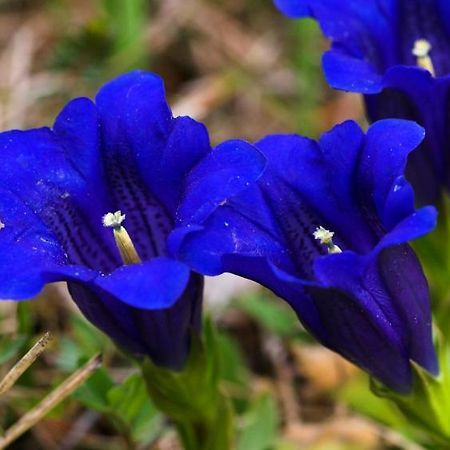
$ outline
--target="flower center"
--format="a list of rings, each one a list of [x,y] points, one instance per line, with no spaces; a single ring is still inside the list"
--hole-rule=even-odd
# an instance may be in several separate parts
[[[137,264],[141,262],[141,260],[131,239],[128,233],[122,224],[126,217],[120,210],[113,213],[108,213],[103,216],[102,220],[105,227],[113,229],[114,236],[116,244],[123,262],[126,265]]]
[[[419,39],[414,42],[414,46],[412,50],[412,54],[416,57],[418,66],[427,70],[435,77],[435,72],[433,63],[429,54],[432,48],[430,42],[425,39]]]
[[[341,253],[342,251],[339,246],[338,246],[334,244],[332,239],[334,235],[334,232],[328,230],[321,226],[319,226],[314,232],[313,234],[314,238],[327,247],[328,251],[329,254],[336,253]]]

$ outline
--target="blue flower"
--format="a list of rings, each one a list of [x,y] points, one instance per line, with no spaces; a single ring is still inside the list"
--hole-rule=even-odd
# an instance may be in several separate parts
[[[237,192],[259,176],[264,163],[263,157],[243,142],[229,141],[212,150],[205,127],[188,117],[173,118],[166,101],[162,80],[156,74],[133,72],[115,79],[100,90],[94,102],[86,98],[75,99],[64,108],[51,128],[0,133],[0,254],[0,298],[18,300],[30,298],[38,294],[47,282],[67,281],[71,295],[86,318],[112,338],[118,345],[135,356],[149,355],[156,364],[175,369],[182,368],[188,354],[191,332],[200,330],[201,320],[203,277],[190,271],[188,267],[168,254],[166,240],[174,225],[177,204],[184,194],[188,175],[195,180],[195,168],[200,165],[208,171],[204,181],[210,183],[209,201],[213,204],[221,202],[224,196]]]
[[[323,55],[324,72],[329,83],[334,88],[365,94],[368,115],[372,121],[392,117],[414,120],[426,128],[427,136],[420,150],[411,155],[408,167],[408,176],[414,187],[419,201],[424,203],[437,200],[442,189],[450,189],[450,136],[448,131],[450,123],[450,2],[446,0],[337,0],[274,0],[280,10],[290,17],[313,17],[319,22],[324,33],[331,41],[331,49]]]
[[[215,275],[226,271],[255,280],[273,291],[291,305],[304,325],[321,343],[352,361],[396,391],[406,392],[412,387],[411,359],[435,375],[438,370],[432,341],[430,302],[427,282],[415,254],[407,242],[432,230],[436,221],[436,210],[431,206],[415,211],[412,188],[403,175],[407,155],[423,140],[424,130],[412,122],[397,120],[385,120],[373,124],[365,135],[354,121],[345,122],[323,135],[319,142],[295,135],[270,135],[254,145],[267,157],[267,168],[257,183],[226,200],[215,209],[198,207],[202,196],[202,185],[196,186],[187,192],[177,214],[179,226],[169,238],[169,247],[189,265],[204,274]]]

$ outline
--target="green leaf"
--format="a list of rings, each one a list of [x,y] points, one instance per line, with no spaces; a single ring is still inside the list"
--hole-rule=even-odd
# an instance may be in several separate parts
[[[27,340],[27,336],[21,335],[17,335],[13,336],[4,336],[0,337],[0,364],[4,363],[16,356],[23,346]]]
[[[438,339],[436,344],[439,361],[440,372],[439,376],[435,377],[414,362],[411,362],[413,370],[413,387],[411,392],[407,395],[401,395],[391,390],[376,380],[372,380],[371,387],[375,394],[392,400],[404,414],[411,423],[437,441],[450,445],[450,346]]]
[[[142,367],[145,379],[152,398],[159,409],[176,420],[184,421],[188,420],[192,421],[201,420],[206,417],[213,417],[215,413],[218,384],[218,356],[214,355],[200,338],[194,334],[192,337],[191,350],[188,360],[183,370],[178,372],[155,365],[148,358],[143,362]],[[209,333],[205,328],[205,335]]]
[[[109,342],[105,335],[92,325],[80,315],[71,315],[72,328],[75,342],[77,343],[81,353],[83,356],[90,355],[104,351],[105,346],[109,345]]]
[[[23,302],[18,302],[17,307],[17,330],[20,334],[29,335],[33,334],[34,318],[31,309],[32,302],[22,301]]]
[[[162,425],[162,416],[159,414],[151,400],[147,391],[145,382],[140,374],[137,373],[132,375],[122,383],[110,389],[106,396],[110,410],[128,429],[133,441],[143,444],[152,440],[158,433]]]
[[[147,359],[142,363],[142,368],[149,393],[156,406],[163,412],[174,420],[181,440],[186,450],[229,450],[231,445],[233,425],[233,413],[228,401],[219,390],[220,368],[220,354],[216,334],[210,322],[206,320],[202,339],[196,333],[192,333],[190,354],[183,370],[178,372],[157,366]]]
[[[256,398],[256,399],[248,412],[244,415],[244,427],[239,437],[238,441],[237,450],[267,450],[273,447],[277,438],[278,420],[278,413],[275,400],[271,394],[264,394]]]
[[[407,427],[407,422],[403,416],[393,404],[385,399],[373,395],[367,384],[367,375],[357,377],[353,378],[340,389],[336,395],[338,399],[346,404],[359,413],[376,420],[395,429],[402,429]]]
[[[85,381],[83,385],[74,392],[73,396],[81,403],[93,410],[103,413],[109,412],[110,408],[109,398],[108,396],[110,391],[114,388],[114,383],[105,368],[99,368]]]
[[[422,264],[430,286],[432,298],[432,304],[435,322],[444,335],[450,337],[450,328],[448,325],[448,319],[450,312],[450,285],[449,281],[450,267],[450,196],[447,194],[442,197],[441,202],[438,206],[439,212],[438,225],[434,231],[412,243],[414,248],[418,255]]]
[[[73,340],[67,337],[62,336],[59,341],[59,346],[58,353],[56,361],[56,365],[61,369],[67,372],[72,372],[78,367],[78,363],[82,355],[81,349]]]
[[[114,72],[122,72],[136,66],[142,66],[145,61],[145,57],[148,52],[147,46],[144,41],[148,6],[147,0],[103,0],[105,10],[107,14],[107,22],[111,31],[113,42],[113,55],[111,59],[111,67]]]
[[[220,355],[220,378],[236,385],[247,385],[249,381],[249,374],[245,367],[245,365],[239,348],[233,338],[223,333],[218,333],[217,338],[217,344]]]

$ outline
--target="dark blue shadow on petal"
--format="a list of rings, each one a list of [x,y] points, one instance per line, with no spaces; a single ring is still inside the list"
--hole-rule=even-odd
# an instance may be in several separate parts
[[[0,266],[0,298],[20,300],[36,296],[47,282],[67,281],[73,298],[88,319],[107,334],[121,347],[135,356],[150,356],[155,363],[175,369],[181,369],[187,357],[192,333],[200,331],[203,278],[175,258],[169,258],[166,240],[174,225],[177,206],[184,194],[193,169],[219,170],[222,150],[211,150],[206,127],[188,117],[174,118],[166,101],[163,81],[156,74],[134,71],[116,78],[101,89],[94,102],[86,98],[79,98],[69,102],[57,118],[53,127],[24,131],[11,131],[0,134],[0,151],[2,155],[0,191],[0,249],[3,257]],[[103,227],[102,220],[103,215],[120,210],[125,217],[125,226],[143,264],[124,266],[110,228]],[[234,148],[236,167],[232,169],[222,161],[222,166],[228,170],[216,184],[226,181],[224,194],[235,191],[258,177],[262,170],[263,160],[258,166],[239,163],[239,147],[249,145],[236,141]],[[253,149],[255,155],[249,160],[263,159],[257,150]],[[209,167],[203,163],[204,159],[213,161]]]
[[[437,374],[436,355],[432,344],[430,302],[427,282],[417,259],[407,242],[431,231],[436,224],[436,210],[431,206],[415,211],[413,190],[403,175],[408,155],[422,142],[424,130],[416,124],[402,120],[384,120],[372,125],[365,136],[354,122],[346,122],[329,131],[317,142],[294,135],[268,136],[256,144],[267,159],[266,170],[256,183],[235,193],[213,207],[204,196],[208,214],[196,214],[201,208],[196,194],[193,203],[188,191],[177,216],[179,227],[170,234],[169,243],[172,252],[196,270],[213,275],[227,271],[255,280],[272,290],[291,305],[305,326],[320,342],[354,362],[395,390],[406,393],[411,387],[411,359],[432,373]],[[315,238],[314,233],[319,225],[331,231],[333,242],[342,252],[327,254],[327,247]]]

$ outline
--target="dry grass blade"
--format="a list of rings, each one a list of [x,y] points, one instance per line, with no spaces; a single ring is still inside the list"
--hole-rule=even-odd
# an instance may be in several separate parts
[[[33,363],[38,357],[45,349],[51,339],[51,336],[49,332],[46,332],[26,354],[20,359],[6,375],[0,383],[0,396],[6,392],[14,385],[17,380]]]
[[[5,448],[21,435],[37,423],[51,410],[79,387],[92,373],[96,369],[101,365],[101,356],[97,355],[92,358],[82,367],[65,380],[62,384],[55,389],[37,405],[22,417],[13,425],[5,431],[4,435],[0,439],[0,450]]]

